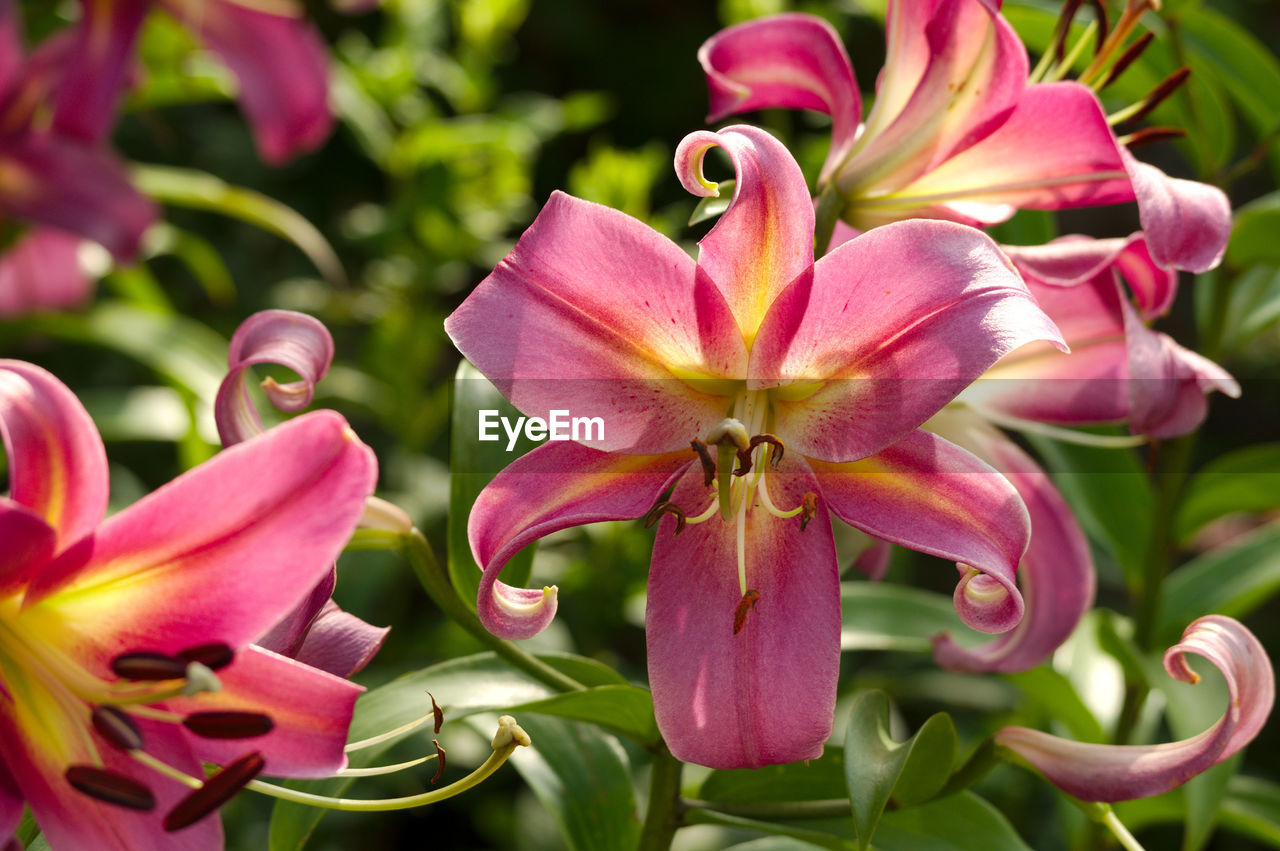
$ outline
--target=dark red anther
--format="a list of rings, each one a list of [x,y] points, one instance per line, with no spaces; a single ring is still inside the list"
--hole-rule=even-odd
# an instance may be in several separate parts
[[[679,534],[686,525],[686,514],[682,509],[670,502],[663,501],[654,505],[644,517],[643,524],[645,528],[651,528],[658,520],[663,513],[672,514],[676,519],[676,524],[675,534]]]
[[[691,442],[691,448],[699,455],[704,474],[704,486],[708,487],[712,484],[716,477],[716,463],[711,454],[707,445],[696,439]]]
[[[145,786],[132,778],[104,769],[91,766],[73,765],[66,770],[65,777],[69,784],[82,793],[97,800],[125,808],[145,811],[153,809],[156,803],[153,793]]]
[[[748,612],[752,610],[760,598],[759,592],[755,589],[748,589],[739,602],[735,610],[733,628],[733,634],[737,635],[745,625],[746,619]]]
[[[163,654],[150,652],[133,652],[120,655],[111,662],[112,671],[118,676],[125,679],[148,681],[159,681],[175,679],[184,679],[186,675],[187,662],[181,659]]]
[[[1107,11],[1103,0],[1089,0],[1090,4],[1093,9],[1097,26],[1095,46],[1095,55],[1102,50],[1109,32],[1109,20]]]
[[[436,748],[437,762],[437,769],[430,781],[432,785],[436,784],[443,775],[446,767],[446,750],[439,744],[437,740],[433,739],[433,744]]]
[[[213,812],[227,802],[264,769],[265,761],[261,754],[252,752],[225,766],[209,777],[201,788],[194,791],[180,801],[163,819],[163,828],[169,832],[176,831],[191,825]]]
[[[1186,135],[1186,131],[1182,128],[1162,126],[1144,128],[1120,138],[1123,144],[1130,149],[1180,138]]]
[[[206,738],[227,739],[249,738],[265,735],[273,729],[274,724],[270,716],[260,713],[229,711],[210,711],[194,713],[186,717],[182,722],[185,727],[195,734]]]
[[[1191,74],[1191,69],[1184,66],[1167,77],[1152,90],[1141,103],[1141,107],[1136,112],[1125,119],[1126,122],[1136,121],[1146,116],[1166,100],[1184,84]]]
[[[144,741],[140,730],[134,719],[121,709],[114,707],[96,707],[91,714],[92,725],[100,735],[114,746],[123,750],[137,750],[143,747]]]
[[[750,448],[753,449],[762,444],[768,444],[776,450],[771,457],[771,463],[775,467],[779,464],[782,459],[785,452],[785,446],[781,440],[774,435],[767,433],[761,433],[752,437],[750,441]]]
[[[1145,51],[1154,39],[1154,33],[1148,30],[1124,51],[1111,68],[1098,90],[1104,89],[1116,81]]]
[[[211,670],[217,670],[227,666],[234,660],[234,650],[226,644],[212,643],[186,649],[176,654],[178,658],[188,663],[195,662],[202,664]]]
[[[443,711],[437,703],[433,695],[428,690],[427,694],[431,700],[434,725],[433,732],[438,734],[442,727],[444,719]]]
[[[1050,47],[1054,54],[1056,60],[1059,64],[1064,60],[1066,51],[1066,44],[1070,31],[1071,25],[1082,3],[1082,0],[1067,0],[1057,21],[1052,35]]]
[[[817,506],[817,498],[815,493],[811,492],[806,492],[802,501],[802,507],[800,515],[801,529],[803,533],[809,522],[816,516]]]

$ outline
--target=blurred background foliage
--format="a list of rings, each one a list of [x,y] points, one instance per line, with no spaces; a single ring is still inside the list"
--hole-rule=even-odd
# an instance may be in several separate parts
[[[685,133],[704,126],[706,99],[696,48],[720,26],[767,12],[797,9],[827,16],[844,37],[865,91],[883,61],[882,2],[755,0],[388,0],[369,14],[349,18],[311,0],[305,4],[332,47],[333,92],[340,127],[322,149],[278,169],[262,165],[230,96],[235,82],[166,16],[151,16],[141,42],[145,75],[114,138],[144,188],[165,202],[165,223],[151,234],[141,263],[104,271],[95,300],[80,311],[0,321],[0,352],[47,366],[82,396],[107,440],[117,508],[217,451],[211,407],[233,329],[253,311],[277,306],[315,314],[333,331],[339,354],[315,404],[339,409],[379,455],[382,495],[405,508],[464,583],[472,569],[463,542],[467,501],[509,457],[480,451],[472,425],[477,399],[452,407],[457,360],[441,321],[505,254],[551,192],[558,189],[623,210],[691,247],[708,225],[687,226],[696,202],[673,179],[670,156]],[[1219,611],[1243,617],[1273,651],[1280,648],[1280,443],[1276,443],[1280,339],[1280,7],[1271,0],[1166,0],[1155,45],[1106,96],[1111,107],[1131,103],[1183,63],[1193,68],[1192,83],[1153,114],[1150,122],[1187,128],[1188,138],[1147,148],[1142,155],[1172,172],[1227,188],[1239,213],[1225,265],[1188,285],[1161,330],[1221,361],[1246,387],[1241,401],[1213,397],[1175,527],[1179,567],[1165,588],[1160,649],[1199,613]],[[901,736],[941,709],[955,718],[962,753],[1003,723],[1046,723],[1077,738],[1101,740],[1119,712],[1122,665],[1143,667],[1147,649],[1133,647],[1126,613],[1158,489],[1145,475],[1143,451],[1087,450],[1039,440],[1032,445],[1057,478],[1096,545],[1101,606],[1050,667],[1011,677],[970,677],[940,671],[929,661],[927,636],[953,622],[950,565],[900,550],[882,587],[851,579],[845,597],[846,653],[836,744],[815,764],[744,773],[687,771],[685,787],[707,801],[769,802],[785,790],[801,798],[843,797],[840,742],[853,696],[874,687],[889,693]],[[310,848],[409,847],[537,849],[625,847],[638,830],[648,761],[642,718],[627,738],[543,714],[525,714],[536,748],[479,789],[439,806],[397,815],[328,815],[317,827]],[[344,556],[336,597],[342,606],[374,623],[395,625],[386,648],[358,680],[373,688],[413,670],[446,706],[451,779],[483,759],[495,708],[538,698],[520,677],[485,660],[455,661],[483,648],[432,607],[398,555],[355,551]],[[553,629],[527,644],[540,651],[573,651],[644,685],[643,594],[652,534],[636,524],[597,524],[555,535],[540,545],[534,581],[560,585],[561,613]],[[1280,848],[1280,732],[1274,722],[1250,749],[1240,777],[1237,758],[1168,796],[1119,808],[1149,847]],[[1038,850],[1085,846],[1097,839],[1084,817],[1045,784],[1003,767],[977,787],[1009,821],[964,798],[926,819],[885,818],[898,847],[944,847],[926,822],[978,824],[951,847],[1020,847],[1009,825]],[[1221,688],[1183,691],[1161,674],[1138,729],[1155,740],[1197,732],[1221,711]],[[305,828],[265,800],[244,795],[225,810],[229,848],[293,848]],[[999,231],[1005,242],[1035,242],[1064,231],[1121,236],[1137,226],[1132,207],[1022,216]],[[788,142],[812,178],[826,151],[822,117],[770,112],[757,119]],[[1059,8],[1053,1],[1009,0],[1004,10],[1034,53],[1046,44]],[[681,833],[682,847],[717,848],[759,837],[758,828],[723,819]],[[38,39],[70,23],[76,3],[23,2],[29,38]],[[407,794],[426,780],[411,773],[360,782],[356,796]],[[422,712],[417,686],[386,693],[402,721]],[[773,849],[806,836],[776,825]],[[431,752],[420,734],[394,752]],[[842,540],[847,565],[861,541]]]

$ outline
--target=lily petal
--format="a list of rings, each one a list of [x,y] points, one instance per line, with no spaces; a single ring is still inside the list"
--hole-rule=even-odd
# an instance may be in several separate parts
[[[1077,743],[1024,727],[1005,727],[995,735],[996,743],[1017,753],[1058,788],[1082,800],[1111,802],[1157,795],[1176,787],[1240,750],[1259,733],[1274,703],[1274,674],[1262,644],[1240,623],[1223,615],[1209,615],[1196,620],[1186,628],[1181,641],[1166,652],[1163,663],[1168,674],[1181,682],[1196,683],[1200,677],[1186,663],[1185,653],[1202,655],[1222,671],[1230,697],[1224,715],[1212,728],[1192,738],[1161,745],[1129,746]]]
[[[113,0],[109,2],[81,1],[81,18],[72,29],[67,49],[59,51],[62,61],[54,107],[53,126],[58,133],[96,145],[107,139],[116,123],[120,99],[127,86],[134,59],[134,48],[144,21],[153,4],[153,0]]]
[[[943,668],[975,673],[994,672],[1010,673],[1030,669],[1044,661],[1068,638],[1093,602],[1096,584],[1095,571],[1088,542],[1068,506],[1045,473],[1011,441],[985,424],[968,422],[941,432],[1001,471],[1017,491],[1028,510],[1031,523],[1031,540],[1018,568],[1018,584],[1027,609],[1017,627],[982,647],[962,649],[945,632],[934,638],[934,660]]]
[[[1027,53],[1016,33],[991,5],[967,0],[899,0],[888,5],[886,26],[887,46],[886,62],[877,89],[877,95],[864,130],[836,178],[840,190],[858,197],[904,186],[990,135],[1008,119],[1025,90],[1028,71]]]
[[[12,360],[0,360],[0,429],[9,463],[10,499],[40,515],[57,533],[59,551],[92,531],[105,516],[108,494],[108,473],[104,446],[91,418],[71,391],[50,373],[34,365]]]
[[[736,178],[733,199],[709,233],[700,242],[698,265],[722,292],[748,345],[752,342],[769,307],[784,288],[813,265],[815,213],[805,179],[793,157],[781,143],[766,132],[746,125],[734,125],[716,133],[696,131],[683,138],[675,154],[676,173],[687,190],[698,196],[716,195],[715,185],[703,177],[702,166],[706,151],[719,145],[733,162]]]
[[[1170,177],[1154,166],[1140,162],[1121,147],[1123,163],[1129,175],[1138,205],[1140,222],[1149,243],[1153,257],[1157,263],[1197,273],[1203,272],[1218,265],[1223,257],[1232,227],[1230,203],[1224,192],[1208,184]]]
[[[198,4],[169,0],[164,5],[198,35],[226,64],[239,80],[239,101],[253,129],[259,154],[267,163],[278,164],[319,146],[331,132],[335,120],[328,103],[329,65],[325,45],[314,27],[305,18],[261,12],[235,0],[211,0]]]
[[[316,384],[326,375],[334,353],[332,336],[320,321],[306,314],[284,310],[265,310],[254,314],[244,321],[232,336],[228,353],[229,373],[220,385],[215,403],[215,418],[223,446],[229,446],[262,432],[263,424],[245,382],[245,371],[254,364],[271,363],[286,366],[299,375],[300,380],[281,385],[269,378],[261,382],[264,391],[272,403],[281,411],[294,412],[305,409],[312,401]]]
[[[724,298],[704,276],[697,275],[694,262],[670,240],[621,212],[555,192],[513,250],[445,322],[445,329],[457,347],[522,413],[545,418],[552,409],[570,409],[576,416],[603,417],[607,426],[603,438],[591,444],[605,450],[648,454],[681,450],[724,416],[723,399],[703,393],[679,377],[712,378],[744,374],[747,350]]]
[[[357,524],[376,479],[376,461],[340,416],[326,410],[301,416],[254,439],[228,449],[106,521],[95,535],[69,550],[35,579],[26,594],[24,617],[49,619],[47,634],[67,633],[73,655],[96,662],[106,674],[111,659],[122,653],[141,650],[170,653],[214,641],[238,648],[256,639],[327,572]],[[126,619],[108,616],[121,610],[133,613]]]
[[[79,251],[84,239],[53,228],[36,226],[25,233],[0,257],[0,316],[18,316],[42,310],[74,308],[83,304],[92,293],[93,281],[82,269],[79,260]]]
[[[1028,85],[1008,119],[995,132],[883,199],[871,199],[857,209],[866,213],[867,223],[850,222],[865,228],[887,215],[898,218],[914,215],[949,218],[972,224],[992,224],[1008,218],[1016,208],[1053,209],[1116,203],[1136,200],[1122,155],[1093,92],[1076,82]]]
[[[635,519],[645,514],[679,471],[693,462],[695,456],[689,450],[655,456],[638,456],[607,453],[570,442],[542,444],[501,471],[479,495],[468,519],[468,535],[476,562],[483,570],[477,603],[479,617],[488,630],[499,637],[514,639],[527,638],[540,632],[554,617],[556,606],[555,588],[536,590],[515,588],[499,581],[497,577],[508,560],[529,543],[555,531],[577,525],[605,520]]]
[[[336,586],[337,575],[336,566],[324,576],[300,602],[264,634],[254,641],[256,645],[291,658],[296,658],[308,631],[330,599]]]
[[[19,591],[49,560],[56,550],[57,540],[56,532],[38,514],[5,498],[0,498],[0,541],[4,542],[3,550],[0,554],[0,599]]]
[[[917,430],[881,453],[858,461],[836,464],[809,459],[827,505],[839,519],[875,537],[957,562],[962,576],[955,593],[956,610],[968,625],[984,633],[1004,632],[1014,627],[1023,615],[1023,601],[1015,582],[1016,568],[1027,546],[1031,530],[1027,509],[1008,480],[974,455],[929,432]]]
[[[136,255],[142,235],[157,217],[156,206],[133,187],[121,162],[104,150],[81,142],[46,133],[30,133],[9,138],[0,145],[0,210],[8,214],[77,234],[101,244],[118,259],[128,261]]]
[[[1230,374],[1208,359],[1179,345],[1167,335],[1149,330],[1127,302],[1122,302],[1127,339],[1130,379],[1128,383],[1130,407],[1129,425],[1132,432],[1162,438],[1184,434],[1198,427],[1207,413],[1206,394],[1215,389],[1233,398],[1240,396],[1240,387]]]
[[[753,385],[763,387],[824,383],[796,402],[777,402],[777,429],[788,436],[789,448],[825,461],[844,462],[871,455],[911,432],[1005,354],[1032,340],[1048,340],[1064,348],[1059,333],[990,239],[974,229],[946,222],[910,221],[879,227],[843,244],[818,261],[812,277],[803,276],[776,300],[752,352]]]
[[[1078,235],[1064,236],[1038,246],[1000,246],[1036,293],[1036,286],[1064,288],[1084,285],[1112,269],[1120,273],[1128,285],[1143,318],[1151,320],[1168,312],[1177,291],[1177,274],[1174,269],[1156,263],[1151,255],[1144,236],[1140,231],[1126,238],[1096,239]]]
[[[168,701],[166,705],[177,712],[244,711],[268,714],[274,725],[269,733],[249,739],[211,739],[187,733],[191,749],[204,761],[226,764],[250,750],[260,752],[266,760],[265,772],[274,776],[318,778],[329,776],[346,766],[344,748],[354,704],[363,687],[254,645],[239,651],[233,663],[217,672],[223,690],[192,699]]]
[[[649,678],[658,726],[676,759],[717,768],[741,768],[818,758],[831,731],[839,667],[840,603],[836,554],[826,507],[822,505],[803,532],[797,519],[780,520],[762,511],[750,511],[745,527],[747,586],[759,595],[753,606],[743,612],[743,594],[738,581],[735,523],[717,517],[674,534],[675,520],[664,517],[657,532],[649,578],[646,617]],[[788,457],[769,477],[770,494],[778,503],[795,504],[817,484],[802,462]],[[710,499],[699,469],[689,470],[671,497],[679,505],[700,505]],[[735,634],[735,617],[744,614]]]
[[[733,114],[774,107],[814,109],[832,116],[833,137],[822,179],[825,183],[829,170],[844,159],[856,136],[861,112],[861,100],[850,59],[838,34],[829,23],[813,15],[786,13],[744,22],[725,29],[709,38],[700,48],[697,56],[707,77],[710,99],[709,123]]]
[[[343,678],[348,678],[364,668],[381,647],[390,631],[390,627],[376,627],[343,610],[331,601],[327,601],[318,616],[311,624],[294,658],[299,662]]]
[[[21,793],[4,762],[0,758],[0,839],[13,836],[21,822],[25,806]]]
[[[46,839],[53,848],[98,849],[105,851],[132,851],[139,848],[171,848],[183,851],[214,851],[224,846],[220,819],[206,818],[179,834],[163,832],[161,815],[190,792],[187,788],[164,776],[146,769],[123,752],[99,742],[96,751],[105,769],[136,780],[152,790],[157,802],[154,812],[140,812],[102,803],[72,790],[64,775],[70,765],[94,765],[96,760],[83,743],[84,718],[70,718],[56,699],[33,683],[25,696],[38,706],[38,715],[27,706],[0,698],[0,760],[8,769]],[[178,727],[140,718],[137,722],[150,750],[162,754],[165,762],[195,778],[203,775],[203,771]],[[16,718],[15,708],[24,715]]]

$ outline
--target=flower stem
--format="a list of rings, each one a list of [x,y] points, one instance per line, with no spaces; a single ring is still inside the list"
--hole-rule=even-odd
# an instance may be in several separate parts
[[[698,809],[767,821],[777,820],[850,818],[851,803],[848,798],[809,800],[768,803],[756,802],[719,802],[694,799],[683,799],[685,809]]]
[[[429,544],[419,530],[414,529],[402,537],[402,549],[424,589],[440,609],[470,634],[493,651],[497,655],[534,678],[559,692],[584,691],[587,687],[525,651],[512,642],[492,635],[480,622],[476,614],[457,593]]]
[[[665,743],[660,743],[654,758],[650,780],[648,808],[637,851],[661,851],[669,848],[682,816],[685,807],[679,793],[683,764],[671,754]]]

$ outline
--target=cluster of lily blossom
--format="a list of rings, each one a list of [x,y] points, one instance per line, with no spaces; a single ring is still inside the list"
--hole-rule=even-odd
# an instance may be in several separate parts
[[[649,678],[659,730],[677,759],[727,769],[815,759],[831,736],[840,662],[840,579],[831,516],[875,539],[857,566],[879,579],[893,543],[956,562],[955,608],[968,626],[999,637],[975,649],[935,635],[936,663],[959,672],[1014,672],[1040,665],[1071,634],[1093,602],[1095,575],[1086,537],[1046,474],[1000,428],[1064,432],[1076,425],[1125,422],[1137,440],[1186,434],[1204,419],[1207,391],[1240,392],[1226,371],[1149,327],[1174,301],[1178,270],[1203,271],[1219,263],[1230,227],[1229,203],[1218,189],[1166,176],[1127,150],[1153,134],[1118,137],[1111,128],[1151,104],[1107,117],[1096,95],[1140,50],[1126,43],[1147,3],[1131,1],[1078,81],[1060,81],[1073,58],[1053,51],[1035,71],[995,0],[890,0],[886,65],[865,120],[852,65],[832,26],[806,14],[765,17],[717,33],[700,50],[714,120],[763,108],[810,108],[831,115],[831,150],[813,191],[785,145],[746,123],[689,133],[675,151],[675,173],[692,195],[714,198],[724,186],[705,177],[703,157],[718,147],[733,165],[732,196],[694,256],[626,214],[557,192],[508,255],[444,323],[455,345],[525,414],[569,407],[606,415],[607,438],[541,445],[502,471],[475,501],[468,532],[481,575],[477,613],[491,633],[516,640],[538,634],[556,615],[556,588],[518,589],[499,580],[506,561],[532,541],[575,524],[640,517],[657,526],[645,611]],[[350,682],[387,635],[334,605],[335,560],[359,524],[410,533],[408,517],[374,497],[377,461],[338,414],[318,410],[265,430],[244,383],[248,367],[269,361],[292,368],[299,381],[263,387],[282,411],[306,409],[334,354],[327,330],[303,315],[270,310],[247,320],[230,342],[230,372],[214,403],[224,452],[108,519],[106,450],[85,409],[58,379],[33,364],[0,360],[0,430],[8,460],[9,493],[0,509],[0,837],[12,836],[27,806],[54,848],[163,847],[175,831],[190,848],[221,846],[217,808],[242,788],[325,807],[376,810],[430,803],[479,782],[529,737],[504,715],[488,763],[453,786],[395,801],[332,800],[263,783],[256,776],[347,777],[346,754],[376,741],[346,742],[358,686]],[[318,144],[331,129],[323,45],[304,19],[236,0],[84,0],[80,22],[24,56],[13,0],[0,0],[0,208],[31,225],[0,260],[0,312],[73,303],[85,292],[76,253],[88,239],[129,260],[156,213],[106,147],[143,19],[160,8],[180,19],[234,71],[261,156],[275,163]],[[1164,656],[1171,677],[1196,681],[1185,654],[1203,655],[1225,675],[1230,705],[1215,727],[1189,740],[1156,746],[1085,745],[1016,726],[998,731],[994,741],[1077,799],[1107,802],[1162,793],[1236,752],[1258,733],[1274,702],[1273,670],[1260,643],[1233,618],[1199,618]],[[980,229],[1026,209],[1055,209],[1136,201],[1141,230],[1122,240],[1066,237],[1041,246],[999,246]]]
[[[876,539],[856,565],[878,578],[894,543],[957,562],[956,610],[969,626],[1000,637],[968,650],[943,633],[933,638],[936,663],[959,672],[1014,672],[1040,665],[1070,635],[1094,601],[1094,569],[1085,535],[1045,473],[1000,428],[1026,429],[1118,446],[1183,434],[1203,421],[1208,391],[1239,395],[1227,372],[1148,326],[1175,297],[1178,270],[1205,271],[1220,262],[1231,224],[1228,200],[1217,188],[1168,176],[1131,155],[1128,146],[1171,135],[1167,128],[1118,136],[1112,127],[1145,113],[1186,77],[1180,74],[1133,108],[1108,117],[1097,96],[1150,40],[1127,41],[1150,2],[1132,0],[1112,29],[1096,27],[1097,56],[1076,81],[1063,80],[1085,43],[1063,49],[1078,3],[1068,4],[1055,47],[1035,70],[995,0],[889,0],[886,61],[865,119],[851,61],[832,26],[813,15],[785,14],[752,20],[717,33],[698,52],[711,95],[711,121],[764,108],[814,109],[831,116],[831,149],[812,192],[783,143],[748,124],[689,133],[675,151],[675,173],[693,195],[712,198],[731,184],[732,196],[692,259],[667,238],[622,213],[556,192],[507,257],[445,322],[456,347],[523,413],[568,407],[606,416],[608,439],[541,445],[503,470],[477,499],[468,525],[473,552],[483,571],[477,609],[487,628],[505,638],[526,638],[542,630],[557,612],[556,588],[513,588],[498,578],[505,563],[531,541],[575,524],[643,517],[657,527],[645,611],[649,677],[659,728],[676,758],[725,769],[813,759],[831,736],[840,656],[839,571],[830,520],[833,515]],[[1002,730],[995,740],[1068,793],[1090,801],[1115,801],[1164,792],[1237,751],[1258,732],[1275,699],[1272,669],[1258,640],[1234,619],[1212,615],[1192,623],[1164,660],[1171,676],[1194,682],[1184,654],[1201,654],[1224,671],[1231,703],[1217,727],[1190,740],[1147,748],[1082,744],[1018,727]],[[1122,240],[1068,236],[1040,246],[998,246],[980,230],[1025,209],[1060,209],[1135,201],[1141,230]],[[733,164],[733,183],[714,183],[701,170],[706,151],[719,147]],[[1127,423],[1133,439],[1068,432],[1071,425]]]

